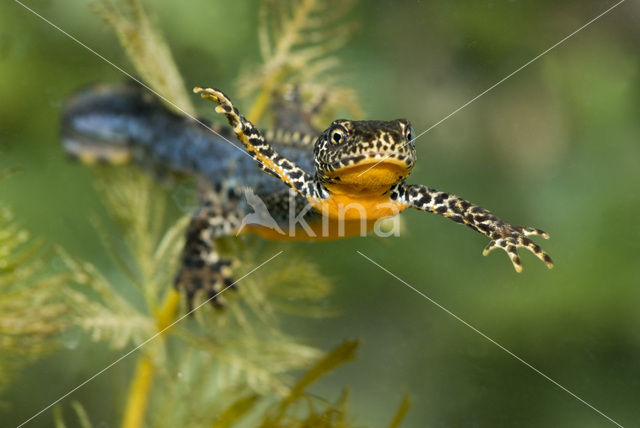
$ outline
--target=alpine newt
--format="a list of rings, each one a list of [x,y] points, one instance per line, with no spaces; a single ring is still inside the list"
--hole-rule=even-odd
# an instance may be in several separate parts
[[[487,236],[490,240],[484,251],[485,255],[497,248],[504,249],[518,273],[523,269],[517,249],[525,247],[551,268],[553,261],[529,236],[534,235],[549,238],[541,229],[511,225],[485,209],[449,193],[405,182],[417,160],[412,127],[408,120],[376,121],[335,120],[325,131],[318,132],[299,109],[276,121],[296,129],[260,131],[235,108],[220,90],[195,88],[195,92],[217,104],[216,111],[225,115],[231,127],[217,126],[171,112],[157,98],[135,83],[114,85],[99,85],[83,90],[68,101],[63,115],[62,138],[65,151],[87,163],[102,161],[114,163],[133,161],[154,170],[193,174],[202,177],[201,203],[188,226],[181,267],[174,281],[177,287],[184,289],[190,303],[197,292],[211,298],[232,282],[229,260],[220,257],[215,247],[216,238],[239,233],[256,233],[269,239],[324,240],[353,236],[371,230],[377,220],[394,215],[408,208],[439,214]],[[246,221],[256,215],[264,221]]]

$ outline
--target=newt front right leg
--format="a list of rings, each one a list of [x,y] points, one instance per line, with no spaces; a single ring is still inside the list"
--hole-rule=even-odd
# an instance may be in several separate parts
[[[234,107],[229,98],[221,91],[216,89],[195,87],[194,92],[217,103],[216,112],[224,114],[237,137],[244,145],[247,152],[256,162],[262,170],[279,179],[307,199],[322,199],[327,197],[327,192],[320,183],[315,180],[311,175],[291,161],[278,154],[271,145],[269,145],[260,131]]]

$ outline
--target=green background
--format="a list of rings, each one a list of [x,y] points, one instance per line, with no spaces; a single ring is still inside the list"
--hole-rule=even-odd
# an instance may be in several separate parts
[[[539,227],[551,234],[551,240],[540,242],[557,263],[551,272],[530,254],[523,254],[524,273],[516,274],[505,254],[480,255],[487,239],[447,220],[419,212],[403,213],[403,234],[397,239],[360,238],[320,244],[287,244],[285,251],[306,253],[334,282],[336,289],[329,302],[342,310],[336,318],[299,321],[284,330],[301,335],[306,343],[328,349],[347,338],[363,339],[358,359],[330,374],[311,390],[320,395],[334,398],[345,384],[353,389],[352,415],[362,424],[385,426],[405,390],[413,403],[404,427],[614,426],[609,421],[356,253],[361,251],[450,311],[624,426],[640,426],[640,220],[640,24],[640,5],[629,0],[418,139],[418,164],[409,180],[457,194],[487,208],[511,223]],[[351,14],[360,29],[339,55],[347,75],[344,83],[356,89],[368,119],[408,118],[420,133],[614,4],[607,1],[362,1]],[[14,2],[4,2],[0,7],[0,169],[18,167],[21,172],[0,183],[0,198],[33,234],[100,265],[106,255],[88,218],[103,209],[89,169],[67,161],[58,143],[60,109],[65,98],[76,88],[95,81],[121,81],[121,73]],[[196,1],[188,2],[148,1],[171,47],[186,84],[231,88],[239,70],[258,62],[256,2]],[[80,339],[66,348],[27,369],[1,398],[10,404],[0,410],[1,426],[14,426],[120,355]],[[126,70],[133,72],[113,34],[84,2],[28,1],[36,11]],[[85,405],[97,426],[115,426],[131,364],[123,363],[71,396]],[[49,412],[27,426],[51,426]],[[194,98],[194,104],[205,113],[210,106]]]

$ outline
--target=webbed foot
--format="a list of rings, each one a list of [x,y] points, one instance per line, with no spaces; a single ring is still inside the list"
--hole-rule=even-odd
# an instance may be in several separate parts
[[[492,239],[483,251],[483,255],[487,255],[493,250],[497,248],[501,248],[507,253],[511,260],[516,271],[521,273],[522,269],[522,265],[518,250],[520,248],[525,248],[531,252],[546,264],[548,268],[553,268],[553,262],[550,256],[537,244],[527,236],[541,236],[547,240],[550,236],[545,232],[539,229],[506,224],[500,232],[493,232]]]
[[[234,281],[230,274],[232,263],[230,260],[217,258],[217,253],[213,259],[211,253],[207,259],[199,258],[195,258],[189,261],[183,258],[183,264],[176,278],[175,283],[176,287],[184,291],[187,304],[187,310],[190,312],[199,301],[209,301],[216,307],[220,307],[224,306],[224,297],[220,295],[228,288],[234,288]]]

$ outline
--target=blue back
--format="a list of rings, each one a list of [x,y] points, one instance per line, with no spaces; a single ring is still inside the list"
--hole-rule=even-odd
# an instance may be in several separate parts
[[[173,113],[143,88],[132,83],[112,85],[99,85],[87,88],[74,95],[66,104],[62,122],[62,145],[72,155],[93,154],[98,160],[109,161],[111,154],[126,152],[140,165],[160,171],[203,175],[213,184],[227,183],[235,187],[249,187],[260,193],[273,193],[287,188],[281,181],[260,171],[228,127],[215,126],[203,120],[204,126],[191,118]],[[281,155],[295,162],[310,174],[314,174],[312,145],[295,145],[274,141],[269,142]]]

